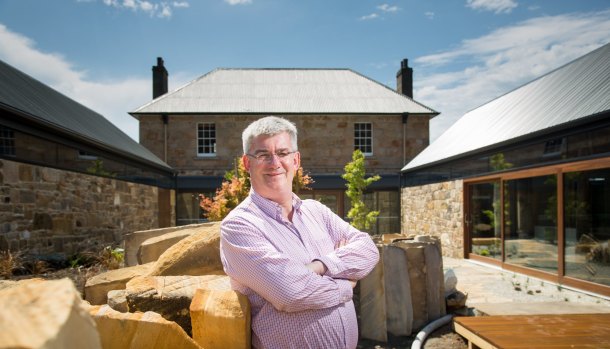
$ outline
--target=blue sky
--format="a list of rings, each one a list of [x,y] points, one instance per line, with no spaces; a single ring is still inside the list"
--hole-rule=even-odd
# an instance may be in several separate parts
[[[350,68],[392,88],[396,87],[395,76],[402,59],[407,58],[414,71],[414,99],[440,112],[431,123],[431,138],[435,139],[458,118],[468,111],[531,80],[579,57],[610,41],[610,1],[606,0],[301,0],[52,0],[0,0],[0,59],[100,113],[138,141],[138,122],[127,113],[150,101],[152,96],[151,68],[161,55],[169,72],[170,91],[216,68],[224,67],[249,68]]]

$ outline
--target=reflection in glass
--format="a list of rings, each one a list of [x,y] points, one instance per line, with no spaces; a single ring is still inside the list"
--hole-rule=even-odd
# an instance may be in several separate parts
[[[526,267],[533,268],[553,273],[557,272],[558,251],[557,242],[557,214],[556,175],[549,175],[522,179],[511,180],[505,181],[504,204],[505,253],[506,255],[505,262]]]
[[[473,184],[469,186],[469,217],[467,217],[467,226],[469,231],[471,251],[469,252],[482,256],[490,257],[501,260],[501,229],[500,190],[500,186],[499,182],[485,183]]]
[[[566,276],[572,277],[606,285],[610,285],[610,252],[609,248],[610,230],[610,169],[567,173],[564,175],[565,259]]]

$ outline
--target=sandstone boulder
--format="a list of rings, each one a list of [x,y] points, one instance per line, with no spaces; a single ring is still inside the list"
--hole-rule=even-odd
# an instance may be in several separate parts
[[[100,338],[93,320],[87,311],[78,291],[69,279],[47,281],[28,281],[0,290],[0,348],[44,348],[48,349],[79,348],[101,348]]]
[[[181,240],[177,243],[166,250],[159,258],[149,273],[152,276],[189,275],[193,276],[211,274],[221,274],[223,269],[220,257],[220,222],[213,222],[200,225],[192,229],[196,230],[194,234]]]
[[[107,305],[111,307],[114,310],[121,312],[127,312],[129,311],[126,297],[127,293],[125,289],[121,290],[112,290],[108,292],[108,300]]]
[[[134,266],[138,264],[137,257],[137,253],[141,244],[146,240],[153,237],[159,236],[176,231],[190,229],[197,227],[202,224],[193,224],[189,225],[172,227],[170,227],[133,232],[131,233],[125,234],[125,266]]]
[[[161,254],[167,250],[167,249],[181,240],[195,233],[196,229],[182,229],[147,239],[141,243],[137,252],[137,256],[138,264],[144,264],[157,261]]]
[[[222,349],[226,348],[239,349],[251,349],[251,326],[250,322],[251,316],[250,305],[247,297],[235,291],[230,290],[198,289],[195,294],[190,306],[190,312],[192,327],[192,335],[194,340],[205,349]]]
[[[174,322],[166,320],[160,315],[153,312],[121,313],[112,309],[107,305],[101,306],[92,306],[89,311],[96,323],[101,339],[103,349],[169,349],[173,348],[194,349],[202,349],[196,342],[185,333],[183,329]],[[76,346],[69,347],[80,348]]]
[[[136,276],[140,276],[148,274],[155,263],[148,263],[150,264],[138,265],[119,269],[111,270],[107,272],[99,274],[90,278],[86,282],[84,292],[85,300],[94,305],[101,305],[107,303],[107,295],[109,291],[125,289],[127,282]]]
[[[203,276],[154,276],[136,277],[126,284],[125,296],[127,301],[129,312],[142,311],[140,312],[151,311],[158,313],[166,319],[177,323],[191,336],[191,322],[189,309],[196,290],[200,288],[216,290],[231,290],[229,277],[224,275],[205,275]]]

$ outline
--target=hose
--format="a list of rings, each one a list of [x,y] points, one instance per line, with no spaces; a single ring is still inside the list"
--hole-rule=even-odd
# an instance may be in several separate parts
[[[411,349],[421,349],[428,335],[430,334],[440,327],[448,323],[452,320],[453,316],[451,313],[433,321],[427,325],[417,334],[415,339],[412,344]]]

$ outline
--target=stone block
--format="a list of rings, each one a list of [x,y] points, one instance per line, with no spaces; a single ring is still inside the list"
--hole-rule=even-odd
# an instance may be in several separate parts
[[[193,228],[194,233],[188,237],[181,240],[166,250],[159,258],[148,275],[156,275],[160,276],[165,275],[204,275],[212,273],[216,274],[223,269],[222,263],[220,259],[220,222],[213,222],[199,225]]]
[[[150,238],[142,242],[138,250],[137,255],[138,264],[143,264],[157,261],[161,254],[181,240],[195,233],[195,229],[185,229],[183,230],[179,230],[167,233],[160,236]]]
[[[382,254],[383,258],[384,278],[385,287],[386,317],[387,331],[396,336],[407,336],[411,335],[413,327],[413,311],[410,279],[407,267],[407,257],[404,249],[393,245],[384,245]]]
[[[122,313],[112,309],[107,305],[89,307],[89,312],[95,321],[101,338],[102,348],[107,349],[165,349],[172,348],[195,349],[202,349],[196,342],[185,333],[183,329],[174,322],[166,320],[160,315],[153,312]]]
[[[226,348],[239,349],[251,349],[251,311],[249,302],[246,296],[232,290],[216,290],[203,288],[197,290],[190,306],[190,312],[192,328],[192,336],[195,341],[204,348],[209,349],[222,349]]]
[[[218,290],[231,290],[229,277],[225,275],[205,275],[203,276],[149,276],[137,277],[128,282],[126,286],[126,296],[129,312],[142,311],[153,311],[160,314],[166,319],[177,323],[191,336],[191,325],[189,309],[191,303],[197,289],[202,288]]]
[[[407,267],[410,280],[413,315],[412,331],[417,331],[422,328],[427,324],[428,317],[426,297],[427,288],[425,268],[426,268],[424,256],[424,252],[425,244],[413,242],[402,241],[396,244],[396,245],[405,250],[407,259]]]
[[[384,269],[383,256],[384,250],[383,245],[377,244],[380,255],[380,260],[372,271],[363,279],[359,281],[360,295],[360,331],[361,337],[383,342],[387,342],[386,309],[386,300],[384,276]]]
[[[77,348],[102,348],[100,338],[95,325],[73,283],[68,278],[58,280],[46,281],[30,281],[22,283],[0,290],[0,348],[46,348],[50,349]]]
[[[112,290],[120,290],[125,289],[127,283],[135,277],[145,275],[149,273],[153,266],[153,262],[148,264],[140,265],[113,270],[93,276],[86,281],[84,292],[86,300],[94,305],[106,304],[108,292]]]
[[[183,226],[162,228],[156,229],[137,231],[131,233],[125,234],[125,266],[133,266],[138,264],[137,255],[140,245],[146,240],[150,238],[163,235],[175,231],[194,228],[203,224],[195,224]],[[94,216],[89,218],[93,221],[96,217]]]
[[[123,290],[112,290],[107,293],[107,304],[113,309],[120,312],[127,312],[129,311],[127,303],[126,294],[127,294],[126,290],[122,289]]]

